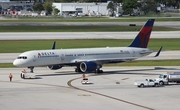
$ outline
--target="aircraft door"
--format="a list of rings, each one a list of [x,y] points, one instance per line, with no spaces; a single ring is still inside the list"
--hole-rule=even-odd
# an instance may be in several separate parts
[[[61,62],[64,63],[65,61],[65,52],[62,52],[61,55]]]
[[[64,52],[60,52],[58,55],[60,56],[56,58],[58,62],[61,61],[59,62],[63,63],[65,59],[65,53]]]
[[[133,49],[133,57],[135,57],[135,51]]]
[[[33,55],[33,62],[36,62],[36,55]]]
[[[64,61],[65,59],[64,55],[65,56],[63,53],[61,56],[61,61]]]
[[[134,49],[132,49],[130,53],[131,53],[131,57],[135,57],[136,55],[136,53]]]

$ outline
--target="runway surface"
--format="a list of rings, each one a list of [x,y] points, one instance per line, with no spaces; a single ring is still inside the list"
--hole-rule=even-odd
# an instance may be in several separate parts
[[[105,39],[134,39],[138,33],[138,31],[136,32],[10,32],[0,33],[0,40],[22,40],[39,39],[100,39],[98,38]],[[151,34],[151,38],[180,38],[180,31],[153,31]]]
[[[16,21],[18,22],[0,22],[0,26],[97,26],[95,25],[101,26],[99,25],[104,26],[116,25],[120,25],[129,26],[130,24],[134,24],[139,25],[141,26],[144,25],[144,22],[20,22]],[[163,22],[155,21],[154,26],[172,27],[173,28],[180,28],[180,22],[178,21],[167,21]]]
[[[102,110],[153,110],[176,110],[180,109],[179,103],[180,99],[180,93],[179,95],[180,88],[180,84],[172,84],[160,87],[155,87],[139,88],[133,85],[135,80],[139,80],[149,78],[157,78],[161,74],[165,73],[168,71],[180,71],[180,67],[157,67],[151,66],[145,67],[139,66],[141,67],[103,67],[105,74],[96,75],[93,73],[86,74],[88,79],[91,84],[87,85],[81,85],[81,74],[74,73],[74,68],[68,67],[53,71],[46,68],[35,68],[35,71],[37,79],[24,79],[26,80],[20,78],[20,71],[24,68],[0,68],[0,108],[3,110],[25,110],[23,109],[30,110],[66,110]],[[8,76],[10,72],[13,74],[13,81],[9,82]]]

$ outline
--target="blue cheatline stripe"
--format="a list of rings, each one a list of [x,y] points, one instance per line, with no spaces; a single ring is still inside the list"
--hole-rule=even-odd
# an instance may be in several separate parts
[[[144,27],[149,26],[153,26],[155,19],[149,19],[144,26]]]
[[[133,41],[129,47],[142,47],[141,43],[140,38],[138,35]]]

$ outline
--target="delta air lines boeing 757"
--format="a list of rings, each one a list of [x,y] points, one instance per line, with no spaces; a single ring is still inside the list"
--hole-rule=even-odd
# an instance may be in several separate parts
[[[129,46],[125,47],[115,47],[95,48],[88,48],[68,49],[55,49],[55,41],[51,50],[34,50],[25,52],[21,54],[14,60],[13,65],[20,67],[26,67],[30,68],[30,69],[33,74],[33,70],[35,66],[47,66],[49,69],[54,70],[60,69],[64,66],[74,66],[76,67],[75,72],[84,72],[82,73],[89,72],[101,73],[104,71],[100,70],[100,67],[101,69],[103,64],[114,63],[119,63],[129,61],[146,56],[152,53],[153,51],[147,48],[148,43],[151,33],[155,19],[149,19],[142,28],[138,34],[135,38],[130,44]]]

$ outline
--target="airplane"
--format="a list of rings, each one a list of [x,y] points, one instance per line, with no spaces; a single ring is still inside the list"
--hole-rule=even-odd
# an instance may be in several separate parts
[[[87,48],[67,49],[55,49],[55,41],[51,50],[35,50],[29,51],[22,53],[14,60],[13,65],[17,66],[18,67],[27,67],[29,68],[31,73],[33,73],[33,70],[35,66],[47,66],[49,69],[54,70],[60,69],[64,66],[75,66],[75,72],[79,72],[86,73],[88,72],[103,73],[103,70],[99,70],[101,69],[103,64],[116,63],[126,62],[129,61],[146,56],[152,53],[154,51],[147,48],[149,40],[153,26],[155,19],[148,19],[144,26],[141,29],[135,38],[130,44],[129,46],[125,47],[115,47],[95,48]],[[155,57],[157,57],[161,51],[162,47],[161,48],[158,52]]]

